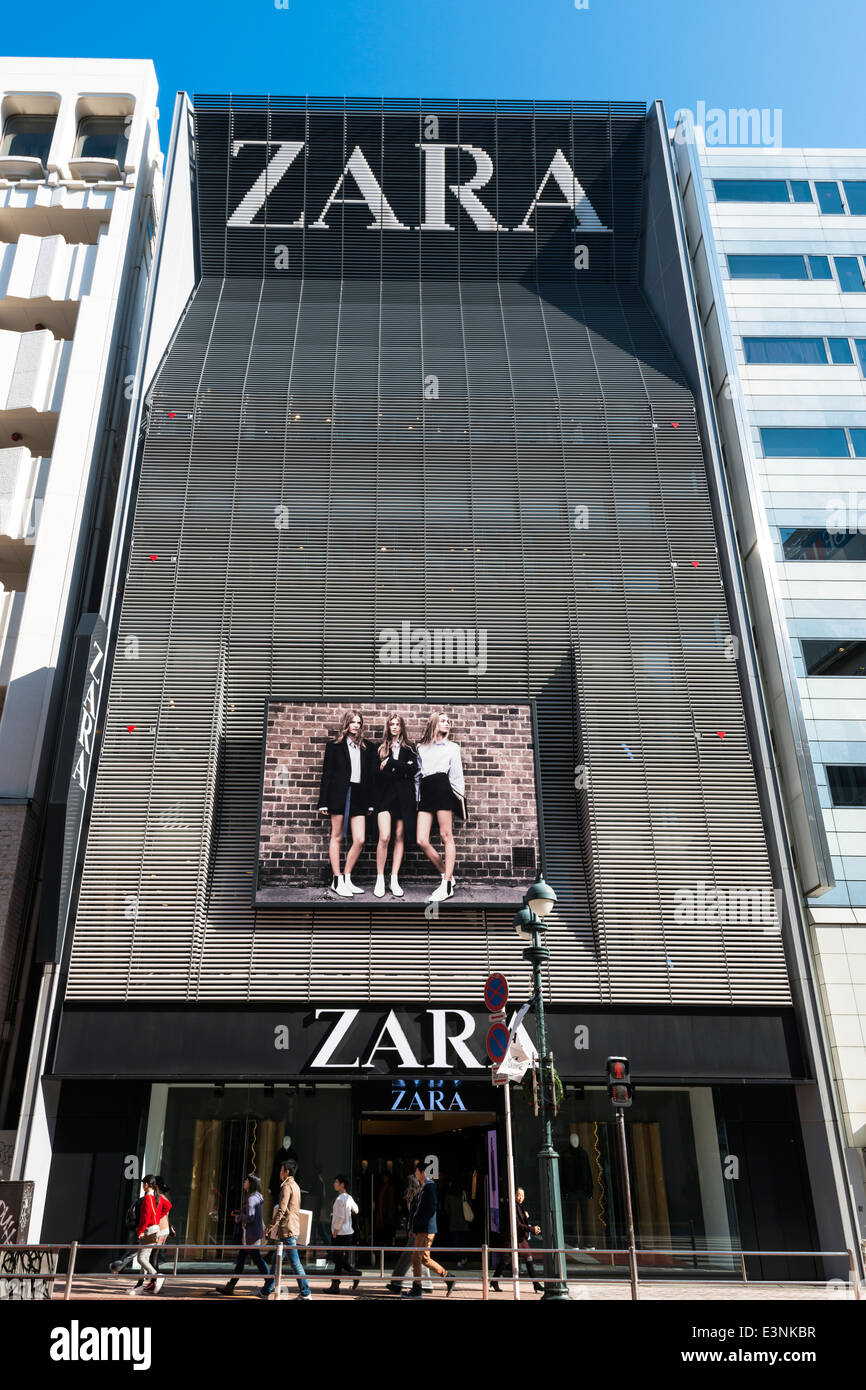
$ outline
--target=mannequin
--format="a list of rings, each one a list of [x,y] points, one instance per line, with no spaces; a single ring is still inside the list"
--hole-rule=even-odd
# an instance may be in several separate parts
[[[287,1159],[298,1161],[298,1155],[292,1144],[291,1134],[286,1133],[283,1137],[280,1149],[275,1153],[271,1172],[270,1182],[268,1190],[274,1201],[278,1201],[280,1190],[280,1168]]]
[[[594,1187],[591,1166],[587,1153],[580,1145],[579,1133],[573,1128],[569,1136],[570,1152],[567,1160],[568,1182],[569,1193],[575,1200],[579,1217],[578,1241],[585,1249],[595,1248],[588,1243],[589,1225],[589,1202],[593,1194]]]

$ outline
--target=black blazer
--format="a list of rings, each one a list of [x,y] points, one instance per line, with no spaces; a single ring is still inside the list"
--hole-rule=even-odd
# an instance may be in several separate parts
[[[351,776],[351,762],[346,740],[332,741],[326,743],[319,799],[319,809],[326,808],[333,814],[340,814],[344,812]],[[374,792],[375,776],[378,759],[374,745],[366,741],[361,742],[361,773],[360,792],[365,812],[374,805]]]

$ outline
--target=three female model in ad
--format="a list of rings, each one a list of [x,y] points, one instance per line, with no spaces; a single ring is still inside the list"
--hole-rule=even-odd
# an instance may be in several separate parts
[[[348,899],[366,891],[353,883],[351,874],[364,847],[367,817],[376,814],[378,829],[374,897],[386,896],[385,873],[389,848],[393,842],[390,893],[396,898],[405,895],[398,879],[406,845],[416,842],[439,873],[441,882],[426,901],[441,902],[454,894],[456,850],[453,828],[454,815],[466,819],[465,786],[459,745],[452,738],[453,722],[445,712],[432,713],[417,744],[410,739],[403,716],[393,712],[387,719],[379,746],[365,738],[363,716],[355,710],[344,713],[336,739],[326,744],[319,800],[320,813],[330,816],[329,860],[332,874],[330,891]],[[443,845],[441,852],[430,842],[434,819]],[[343,840],[348,842],[343,863]]]

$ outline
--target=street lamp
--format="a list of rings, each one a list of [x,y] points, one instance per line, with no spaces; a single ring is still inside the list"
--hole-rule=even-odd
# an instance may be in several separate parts
[[[524,893],[523,907],[514,917],[513,925],[519,936],[531,943],[521,953],[532,965],[534,1002],[537,1015],[537,1048],[539,1055],[543,1141],[538,1157],[545,1243],[549,1249],[560,1251],[565,1247],[559,1176],[559,1156],[553,1145],[551,1114],[555,1092],[553,1071],[548,1061],[541,976],[541,964],[550,959],[550,951],[541,941],[546,928],[545,919],[553,909],[557,900],[556,894],[540,873],[537,881]],[[549,1254],[544,1258],[547,1278],[543,1300],[569,1300],[570,1296],[564,1275],[563,1258],[560,1254]]]

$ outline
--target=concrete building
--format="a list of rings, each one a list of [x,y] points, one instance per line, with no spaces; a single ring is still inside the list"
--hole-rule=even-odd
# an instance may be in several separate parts
[[[15,1128],[41,971],[34,965],[42,885],[58,879],[57,864],[51,857],[48,809],[75,632],[82,614],[99,609],[106,566],[162,192],[162,157],[159,144],[156,75],[151,61],[12,58],[0,60],[0,704],[0,1127]]]
[[[509,909],[540,868],[559,896],[549,927],[548,1027],[565,1096],[556,1118],[568,1242],[601,1249],[623,1243],[621,1179],[604,1081],[606,1056],[628,1052],[639,1088],[633,1112],[639,1242],[726,1277],[742,1250],[838,1250],[852,1245],[852,1213],[773,759],[689,271],[666,121],[659,103],[360,101],[215,95],[177,102],[154,293],[148,301],[122,476],[135,476],[134,506],[117,513],[100,616],[108,635],[103,739],[69,921],[55,912],[14,1164],[37,1185],[34,1226],[47,1239],[119,1239],[136,1163],[168,1174],[184,1243],[220,1245],[239,1181],[254,1161],[267,1184],[278,1158],[297,1151],[310,1187],[331,1171],[353,1172],[371,1236],[380,1184],[420,1152],[474,1191],[473,1245],[499,1221],[503,1119],[487,1071],[482,985],[490,968],[504,969],[520,1001],[530,984]],[[362,711],[377,739],[396,708],[419,743],[430,710],[456,714],[471,815],[457,831],[457,893],[432,912],[430,856],[413,847],[404,860],[405,894],[378,892],[372,820],[349,904],[333,820],[363,820],[348,777],[337,798],[316,791],[346,712]],[[515,1106],[516,1145],[531,1204],[538,1201],[532,1107]],[[63,748],[78,747],[90,687],[72,682]],[[755,1257],[750,1274],[803,1276],[803,1264]],[[485,660],[436,657],[443,629]],[[848,1267],[814,1259],[815,1278]]]
[[[864,1157],[866,1131],[866,373],[866,151],[712,146],[685,120],[674,131],[673,146],[680,194],[738,538],[762,672],[797,881],[809,925],[810,963],[821,1002],[852,1191],[865,1236]]]

